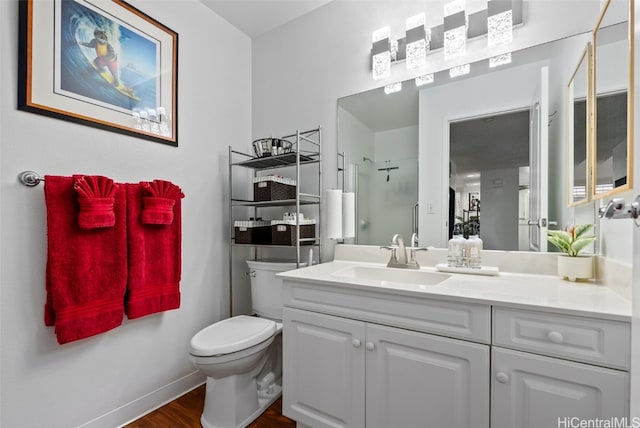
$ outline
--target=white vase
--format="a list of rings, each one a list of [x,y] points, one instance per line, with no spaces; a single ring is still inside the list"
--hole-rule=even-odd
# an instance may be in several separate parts
[[[559,255],[557,261],[558,261],[557,270],[559,276],[565,277],[570,281],[574,282],[578,279],[590,279],[593,275],[593,256],[575,256]]]

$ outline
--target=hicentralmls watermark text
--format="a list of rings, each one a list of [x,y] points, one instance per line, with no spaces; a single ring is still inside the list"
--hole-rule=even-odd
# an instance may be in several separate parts
[[[626,418],[628,417],[615,417],[603,419],[587,419],[576,417],[559,417],[557,427],[560,428],[640,428],[640,417]]]

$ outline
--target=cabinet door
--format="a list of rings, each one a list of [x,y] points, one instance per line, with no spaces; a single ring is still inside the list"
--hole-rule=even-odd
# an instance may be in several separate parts
[[[583,420],[589,420],[628,416],[629,389],[627,372],[620,371],[563,360],[493,347],[492,352],[492,361],[491,414],[492,428],[538,428],[568,426],[573,417]]]
[[[360,322],[306,311],[284,308],[283,315],[283,413],[296,421],[316,428],[327,427],[346,427],[355,428],[364,427],[365,361],[364,343],[365,331],[364,323]]]
[[[366,428],[462,428],[466,427],[481,428],[489,426],[489,346],[477,344],[394,328],[367,324],[366,357],[367,375]]]

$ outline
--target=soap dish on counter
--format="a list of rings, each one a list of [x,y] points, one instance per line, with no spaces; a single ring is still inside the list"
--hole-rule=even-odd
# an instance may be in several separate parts
[[[498,267],[490,266],[483,266],[480,268],[456,267],[451,267],[444,263],[440,263],[435,266],[436,270],[443,272],[452,273],[471,274],[478,275],[491,276],[495,276],[499,274],[499,270]]]

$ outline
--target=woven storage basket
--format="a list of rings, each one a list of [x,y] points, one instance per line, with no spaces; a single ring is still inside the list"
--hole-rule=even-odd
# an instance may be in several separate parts
[[[255,244],[266,245],[271,244],[271,227],[269,221],[236,221],[234,224],[234,235],[236,244]]]
[[[292,199],[296,199],[296,186],[294,180],[287,179],[279,177],[266,176],[268,177],[257,177],[254,181],[254,201],[271,201]]]
[[[295,222],[285,221],[271,221],[271,240],[273,245],[281,245],[292,246],[296,245],[297,237],[297,231]],[[315,238],[316,232],[315,220],[307,220],[300,224],[300,239],[311,238]],[[300,245],[312,245],[311,241],[307,242],[301,242]]]

